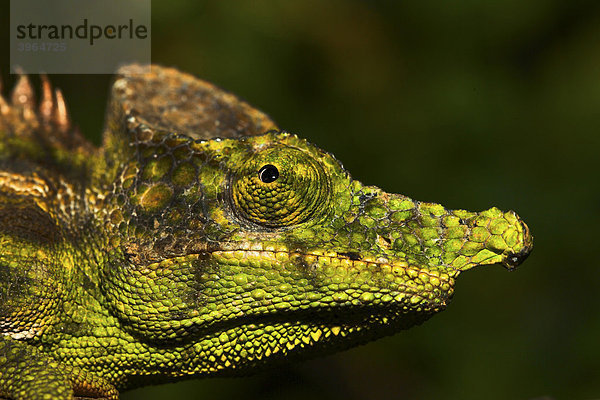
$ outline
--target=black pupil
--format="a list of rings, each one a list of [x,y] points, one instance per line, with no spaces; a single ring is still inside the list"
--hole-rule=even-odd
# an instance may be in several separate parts
[[[274,181],[279,177],[279,173],[278,169],[274,166],[270,164],[264,166],[258,171],[259,178],[262,182],[266,183],[270,183]]]

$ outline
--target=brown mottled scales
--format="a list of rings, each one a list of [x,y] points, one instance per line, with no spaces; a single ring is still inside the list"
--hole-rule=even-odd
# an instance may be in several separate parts
[[[514,212],[493,208],[480,212],[447,209],[438,204],[421,202],[356,182],[333,156],[292,134],[279,130],[269,117],[228,93],[171,68],[130,66],[123,68],[115,80],[108,108],[103,146],[96,149],[72,127],[61,92],[53,90],[44,76],[39,104],[27,77],[21,76],[10,99],[0,98],[0,396],[12,399],[70,399],[74,396],[116,399],[120,390],[147,384],[196,376],[233,375],[284,362],[330,353],[409,328],[445,308],[452,296],[456,277],[463,271],[479,265],[499,263],[512,270],[525,259],[533,246],[527,227]]]

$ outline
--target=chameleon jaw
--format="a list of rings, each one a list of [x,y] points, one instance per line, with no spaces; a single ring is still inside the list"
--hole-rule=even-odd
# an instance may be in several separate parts
[[[328,316],[323,316],[321,324],[317,321],[304,322],[300,320],[280,321],[266,321],[241,326],[221,331],[218,336],[223,347],[206,358],[213,362],[205,367],[211,372],[222,373],[223,375],[234,374],[245,370],[254,371],[261,365],[274,365],[294,359],[307,359],[343,350],[373,340],[396,333],[400,330],[425,321],[431,314],[421,316],[420,320],[408,324],[400,313],[384,315],[380,312],[376,314],[356,314],[355,323],[327,322]],[[203,346],[196,345],[200,352]]]
[[[297,359],[308,359],[336,352],[386,336],[392,335],[400,330],[425,321],[431,314],[423,314],[420,320],[407,321],[402,314],[388,310],[385,314],[381,311],[373,314],[359,313],[349,320],[343,322],[341,319],[328,321],[334,313],[326,314],[318,320],[309,317],[299,318],[289,315],[283,315],[276,318],[267,315],[261,318],[235,321],[231,324],[221,325],[199,332],[195,340],[181,344],[178,348],[180,353],[185,354],[184,361],[171,371],[162,370],[159,377],[154,371],[137,371],[142,375],[132,379],[128,379],[117,385],[121,389],[130,389],[146,384],[150,380],[155,384],[162,381],[168,382],[175,377],[211,375],[230,376],[256,372],[258,368],[270,367]]]

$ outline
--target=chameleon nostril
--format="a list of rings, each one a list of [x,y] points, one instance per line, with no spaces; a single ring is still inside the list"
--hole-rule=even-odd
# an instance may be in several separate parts
[[[503,263],[510,271],[519,265],[524,261],[525,261],[531,252],[532,248],[531,246],[527,246],[517,253],[510,254],[504,259]]]

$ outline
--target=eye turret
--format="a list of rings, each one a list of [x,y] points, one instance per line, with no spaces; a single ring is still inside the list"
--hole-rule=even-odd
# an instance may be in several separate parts
[[[233,177],[232,192],[232,200],[237,212],[243,217],[252,222],[264,226],[274,228],[288,226],[304,222],[313,214],[324,208],[330,195],[330,187],[329,180],[322,167],[312,156],[301,150],[289,147],[274,147],[254,155],[246,161],[240,172]]]

